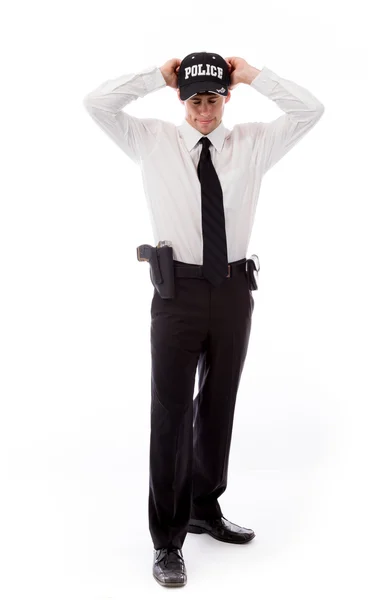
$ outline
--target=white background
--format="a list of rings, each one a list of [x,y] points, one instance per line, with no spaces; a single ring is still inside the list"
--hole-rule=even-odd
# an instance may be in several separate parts
[[[189,582],[180,594],[202,598],[237,594],[260,599],[383,598],[384,528],[384,244],[384,126],[384,65],[380,61],[382,32],[377,3],[336,2],[136,3],[111,0],[107,2],[20,2],[2,10],[1,27],[1,274],[1,455],[3,491],[1,495],[1,583],[4,598],[118,600],[164,593],[152,577],[152,543],[148,528],[148,466],[150,403],[150,307],[153,291],[147,265],[136,260],[136,246],[154,242],[139,169],[93,122],[81,104],[85,95],[106,80],[197,51],[214,51],[224,56],[240,56],[259,69],[265,66],[308,89],[326,106],[321,121],[264,177],[248,254],[257,253],[261,264],[249,348],[238,394],[227,489],[220,501],[225,518],[256,531],[256,539],[244,546],[219,543],[208,536],[187,535],[183,549]],[[269,99],[241,83],[224,109],[224,124],[278,118],[282,111]],[[123,109],[132,115],[181,122],[185,113],[173,89],[166,87]]]

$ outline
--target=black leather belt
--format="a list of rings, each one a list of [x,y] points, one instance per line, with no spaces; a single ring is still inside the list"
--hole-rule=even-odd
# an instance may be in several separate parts
[[[203,268],[202,265],[196,265],[185,263],[179,261],[173,260],[175,277],[204,278],[202,271]],[[246,272],[246,258],[228,264],[228,272],[227,279],[234,276],[237,274]]]

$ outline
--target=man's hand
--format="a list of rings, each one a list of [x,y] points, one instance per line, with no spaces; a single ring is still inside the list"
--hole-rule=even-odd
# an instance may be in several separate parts
[[[229,87],[230,90],[234,89],[239,83],[243,83],[250,84],[254,79],[260,72],[260,71],[249,64],[243,58],[237,57],[226,57],[225,59],[230,69],[230,75],[231,83]]]
[[[176,58],[172,58],[165,63],[160,69],[165,80],[167,85],[177,90],[178,86],[177,81],[177,77],[181,63],[181,59]]]

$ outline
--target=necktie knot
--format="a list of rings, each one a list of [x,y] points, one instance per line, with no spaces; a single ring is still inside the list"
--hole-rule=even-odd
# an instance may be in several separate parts
[[[211,143],[211,142],[208,137],[201,137],[199,141],[201,143],[202,143],[203,150],[207,150],[210,147]]]

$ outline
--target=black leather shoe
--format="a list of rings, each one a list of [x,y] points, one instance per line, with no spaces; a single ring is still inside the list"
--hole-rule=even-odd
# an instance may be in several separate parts
[[[241,544],[251,541],[256,536],[253,530],[241,527],[232,523],[223,517],[207,520],[190,519],[188,528],[188,532],[201,534],[202,533],[207,533],[217,540],[225,542]]]
[[[173,587],[186,585],[187,581],[187,575],[181,548],[176,548],[163,548],[154,550],[153,576],[160,585]]]

